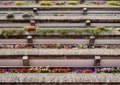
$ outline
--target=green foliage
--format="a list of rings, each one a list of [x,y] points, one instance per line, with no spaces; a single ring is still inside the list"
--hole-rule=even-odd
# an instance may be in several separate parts
[[[92,28],[86,28],[84,31],[93,35],[97,35],[102,31],[100,29]]]
[[[117,28],[118,31],[120,31],[120,28]]]
[[[70,33],[74,33],[76,36],[76,34],[79,35],[80,35],[80,34],[85,32],[90,34],[93,35],[98,35],[99,33],[104,31],[105,32],[109,32],[113,29],[111,28],[104,28],[104,30],[102,30],[95,28],[69,28],[71,29],[65,28],[37,28],[35,32],[37,34],[42,35],[46,35],[47,33],[51,33],[52,34],[57,33],[61,35],[68,35]],[[11,35],[20,35],[24,33],[25,32],[24,29],[20,28],[16,29],[18,28],[8,28],[4,29],[0,29],[0,35],[8,36]],[[118,31],[120,31],[119,29]]]
[[[87,1],[83,4],[87,5],[91,5],[91,2],[87,2]]]
[[[59,1],[55,1],[54,4],[57,5],[64,5],[65,3],[66,2]]]
[[[66,1],[66,4],[71,5],[76,5],[80,3],[77,1]]]
[[[112,28],[104,28],[104,30],[103,29],[101,30],[102,29],[92,28],[69,28],[71,29],[63,28],[55,28],[57,29],[53,28],[38,28],[36,31],[37,33],[41,35],[45,35],[47,33],[59,33],[61,35],[67,35],[69,33],[81,34],[82,32],[86,32],[91,34],[94,35],[98,35],[100,32],[105,31],[108,32],[112,30]]]
[[[31,17],[35,15],[32,13],[25,13],[21,16],[24,17]]]
[[[12,28],[7,28],[5,29],[0,29],[0,35],[2,35],[6,37],[8,37],[10,35],[19,35],[24,33],[24,30],[19,28],[20,29]]]
[[[107,4],[110,5],[120,5],[120,2],[118,1],[108,1]]]
[[[42,5],[51,5],[54,4],[50,1],[40,1],[39,4]]]
[[[15,1],[14,4],[17,5],[23,5],[27,3],[24,1]]]
[[[7,13],[6,16],[6,18],[14,18],[14,13],[10,12],[12,13]]]

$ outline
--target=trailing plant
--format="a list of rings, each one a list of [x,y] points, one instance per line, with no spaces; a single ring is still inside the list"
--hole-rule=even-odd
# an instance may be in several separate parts
[[[76,5],[80,3],[77,1],[66,1],[66,4],[71,5]]]
[[[28,25],[23,27],[25,31],[35,31],[36,30],[36,26]]]
[[[0,73],[4,73],[8,71],[7,70],[3,68],[1,70],[0,68]]]
[[[50,1],[40,1],[39,4],[42,5],[51,5],[54,4]]]
[[[48,33],[53,33],[57,30],[55,29],[56,30],[53,29],[49,29],[45,28],[47,29],[42,28],[38,28],[37,30],[36,28],[36,33],[42,35],[44,35]]]
[[[64,5],[65,3],[66,2],[59,1],[55,1],[54,4],[57,5]]]
[[[108,1],[107,4],[110,5],[120,5],[120,2],[118,1]]]
[[[99,73],[120,73],[120,68],[100,68],[96,69],[96,72]]]
[[[102,31],[100,29],[90,28],[86,28],[84,31],[93,35],[97,35]]]
[[[6,14],[6,18],[10,19],[8,18],[14,18],[14,16],[15,18],[14,13],[10,12],[12,13],[8,13]]]
[[[12,3],[7,1],[3,1],[1,2],[0,3],[2,5],[10,5]]]
[[[14,4],[17,5],[23,5],[27,3],[24,1],[15,1]]]
[[[120,31],[120,28],[117,28],[118,31]]]
[[[106,28],[103,26],[96,26],[96,28],[100,30],[104,30]]]
[[[10,35],[20,35],[24,33],[24,30],[19,28],[20,29],[12,28],[7,28],[5,29],[0,29],[0,35],[2,35],[6,37],[8,37]]]
[[[87,5],[91,5],[92,3],[87,1],[83,4]]]
[[[22,15],[23,18],[27,17],[31,17],[35,15],[32,13],[25,13]]]

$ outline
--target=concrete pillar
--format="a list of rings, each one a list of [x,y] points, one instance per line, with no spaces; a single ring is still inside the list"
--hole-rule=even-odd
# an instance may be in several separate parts
[[[37,8],[33,8],[33,13],[37,15],[38,13],[38,12]]]
[[[91,25],[91,21],[90,20],[86,20],[86,27],[90,27]]]
[[[95,36],[90,36],[89,41],[89,48],[92,48],[94,46],[95,40]]]
[[[99,56],[95,56],[94,62],[94,66],[100,66],[101,62],[101,57]]]
[[[32,44],[33,43],[33,39],[32,36],[27,36],[27,43],[31,43]]]
[[[28,56],[23,56],[23,66],[29,66],[29,61]]]
[[[27,36],[27,40],[28,46],[32,46],[33,48],[33,40],[32,36]]]
[[[87,8],[83,8],[83,15],[87,15],[87,11],[88,9]]]
[[[35,20],[30,20],[30,25],[35,26]]]

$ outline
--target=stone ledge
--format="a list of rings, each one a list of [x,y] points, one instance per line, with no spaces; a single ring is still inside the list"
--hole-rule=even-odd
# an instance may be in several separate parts
[[[33,83],[31,82],[42,83],[40,82],[49,83],[54,83],[52,82],[57,83],[77,83],[84,82],[88,83],[86,82],[96,83],[100,82],[113,83],[115,82],[120,83],[120,74],[116,74],[102,73],[97,73],[99,74],[95,73],[92,74],[88,73],[90,74],[84,73],[86,74],[76,73],[1,73],[0,76],[0,80],[1,84],[2,82],[7,83],[7,82],[11,83],[14,82],[22,82],[22,83],[26,82]]]
[[[0,49],[0,55],[120,55],[120,49]]]

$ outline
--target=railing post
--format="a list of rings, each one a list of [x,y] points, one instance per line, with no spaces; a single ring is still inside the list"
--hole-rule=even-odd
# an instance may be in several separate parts
[[[28,56],[23,56],[23,66],[29,66],[29,61]]]
[[[101,57],[99,56],[95,56],[94,62],[94,66],[100,66],[101,62]]]

